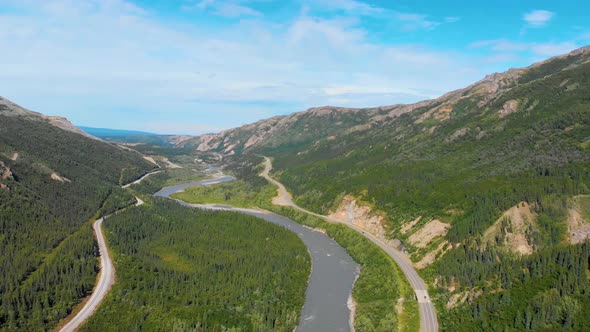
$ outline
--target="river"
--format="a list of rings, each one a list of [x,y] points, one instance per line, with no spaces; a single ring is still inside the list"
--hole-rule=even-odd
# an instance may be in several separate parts
[[[308,248],[312,258],[312,270],[307,289],[305,301],[297,331],[351,331],[351,310],[348,305],[354,283],[360,271],[360,267],[338,243],[323,233],[303,226],[285,217],[266,211],[238,208],[222,205],[207,205],[191,204],[177,200],[182,205],[194,208],[231,211],[253,216],[283,227],[297,234]],[[173,194],[184,190],[189,187],[209,185],[222,182],[234,181],[235,177],[219,175],[215,178],[163,188],[154,195],[168,198]]]

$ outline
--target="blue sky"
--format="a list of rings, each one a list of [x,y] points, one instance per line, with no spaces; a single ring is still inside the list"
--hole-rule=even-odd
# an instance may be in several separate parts
[[[322,105],[362,107],[414,102],[435,97],[470,84],[493,72],[519,67],[590,44],[590,1],[462,1],[254,0],[0,0],[0,94],[27,108],[47,114],[62,115],[80,125],[171,133],[195,134],[221,130],[279,114],[284,114]]]

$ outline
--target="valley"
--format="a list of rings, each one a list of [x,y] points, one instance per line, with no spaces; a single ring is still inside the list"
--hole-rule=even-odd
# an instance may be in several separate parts
[[[323,106],[201,136],[159,135],[148,132],[75,127],[67,119],[33,112],[2,98],[0,106],[0,331],[419,331],[453,331],[590,330],[590,322],[585,315],[590,306],[590,46],[524,67],[493,74],[467,87],[423,102],[364,108]]]

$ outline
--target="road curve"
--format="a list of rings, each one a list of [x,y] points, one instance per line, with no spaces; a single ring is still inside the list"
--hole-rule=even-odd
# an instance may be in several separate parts
[[[134,181],[122,186],[123,189],[127,188],[133,185],[137,184],[141,182],[146,178],[150,176],[164,171],[162,170],[159,170],[155,171],[147,173],[140,178]]]
[[[79,312],[65,325],[58,331],[63,332],[72,332],[78,330],[87,319],[91,317],[108,293],[115,281],[115,269],[109,253],[107,244],[103,233],[102,222],[113,214],[110,214],[99,219],[94,222],[93,227],[99,248],[100,262],[101,269],[98,282],[90,298]],[[136,196],[136,202],[135,206],[140,206],[145,202]],[[160,171],[147,174],[140,179],[134,182],[134,184],[140,182],[151,174],[157,173]],[[115,212],[115,214],[126,209],[125,208]],[[122,187],[125,188],[130,187],[127,185]]]
[[[173,199],[178,203],[184,206],[206,210],[227,211],[236,212],[252,216],[283,227],[297,235],[303,242],[307,248],[312,260],[312,267],[307,286],[305,300],[296,332],[319,331],[337,331],[341,332],[354,331],[351,309],[349,302],[354,284],[360,271],[360,267],[338,243],[323,233],[304,226],[287,218],[265,210],[241,208],[218,204],[191,204],[177,199]],[[168,198],[174,193],[182,191],[188,187],[213,185],[213,184],[235,180],[235,178],[218,173],[215,178],[163,188],[153,196]]]
[[[424,282],[413,267],[411,262],[406,255],[396,249],[389,246],[369,232],[351,223],[344,222],[315,213],[298,206],[292,199],[292,197],[283,184],[272,178],[269,174],[272,169],[272,163],[269,157],[265,157],[264,166],[266,167],[260,175],[273,184],[278,187],[278,197],[272,201],[277,205],[290,206],[302,212],[312,215],[330,222],[343,224],[360,233],[385,251],[398,265],[408,280],[415,293],[419,304],[420,322],[421,331],[426,332],[438,332],[438,323],[436,311],[434,305],[431,301],[426,284]]]

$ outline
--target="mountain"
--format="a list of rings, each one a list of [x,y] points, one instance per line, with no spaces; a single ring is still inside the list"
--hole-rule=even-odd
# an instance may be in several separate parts
[[[206,134],[184,142],[182,144],[196,146],[198,151],[205,152],[213,151],[230,155],[245,152],[263,147],[300,147],[312,144],[319,140],[332,139],[338,134],[367,130],[377,123],[379,119],[385,118],[389,114],[401,114],[411,108],[401,105],[362,109],[336,107],[328,106],[312,108],[305,111],[285,116],[279,116],[237,128],[227,130],[217,134]]]
[[[122,145],[128,145],[136,147],[137,150],[141,150],[142,152],[157,153],[163,148],[173,147],[181,145],[192,138],[191,136],[177,135],[162,135],[153,133],[138,131],[101,128],[97,128],[80,126],[79,128],[88,134],[106,141],[116,143],[122,143]]]
[[[82,130],[90,135],[101,138],[104,137],[115,137],[138,136],[157,136],[158,134],[140,131],[126,130],[115,129],[101,128],[88,127],[82,126],[77,126]]]
[[[48,116],[27,110],[3,98],[0,101],[0,253],[0,330],[17,330],[38,331],[51,329],[77,305],[93,289],[98,269],[96,257],[97,249],[89,221],[93,218],[134,202],[134,197],[118,187],[122,184],[134,180],[155,167],[136,152],[130,152],[85,134],[75,127],[66,118]]]
[[[90,138],[94,138],[94,137],[81,130],[81,129],[75,126],[69,121],[66,118],[58,116],[49,116],[39,113],[28,110],[4,98],[0,97],[0,113],[4,116],[16,116],[34,121],[45,122],[61,129],[82,135]]]
[[[191,142],[199,151],[236,155],[229,160],[261,154],[273,157],[276,176],[289,188],[298,204],[314,211],[345,219],[352,215],[354,222],[393,245],[405,248],[413,261],[434,288],[439,306],[446,308],[441,317],[442,328],[453,331],[551,329],[590,330],[590,323],[584,315],[590,308],[590,244],[586,241],[590,233],[590,46],[530,66],[490,75],[478,82],[435,99],[414,104],[362,109],[323,107],[261,121],[251,125],[194,138]]]
[[[588,61],[590,46],[538,63],[526,68],[512,69],[504,73],[495,73],[468,87],[448,93],[436,99],[407,105],[401,104],[368,108],[347,108],[331,106],[315,107],[305,111],[284,116],[279,116],[217,133],[200,135],[190,140],[180,142],[181,145],[191,145],[203,152],[211,151],[230,155],[258,149],[271,149],[275,147],[301,147],[327,140],[336,140],[337,136],[393,125],[399,117],[407,113],[418,114],[422,116],[415,124],[420,124],[430,119],[443,122],[453,117],[454,106],[459,107],[468,99],[477,99],[477,107],[481,109],[488,107],[512,88],[526,84],[559,71],[571,69]],[[502,118],[511,113],[513,104],[508,103],[502,114]]]

